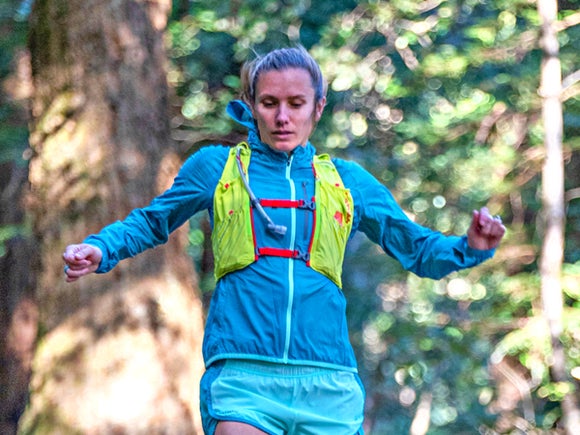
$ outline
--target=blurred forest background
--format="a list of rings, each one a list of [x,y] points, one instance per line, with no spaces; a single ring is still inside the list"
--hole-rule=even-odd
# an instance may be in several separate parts
[[[0,0],[0,434],[49,434],[201,434],[198,412],[198,381],[203,368],[200,353],[204,316],[213,286],[207,216],[197,216],[165,246],[123,263],[112,272],[67,285],[62,277],[62,249],[142,205],[169,186],[182,161],[199,148],[210,143],[233,144],[244,135],[223,113],[226,103],[240,94],[239,71],[244,60],[277,47],[302,43],[319,62],[329,83],[328,105],[312,140],[319,151],[360,162],[388,187],[413,220],[445,233],[464,234],[473,209],[486,205],[502,217],[509,230],[494,259],[477,268],[434,281],[411,276],[359,234],[350,242],[344,273],[351,336],[367,393],[365,432],[369,434],[502,434],[579,433],[580,365],[580,1],[514,0],[220,0]]]

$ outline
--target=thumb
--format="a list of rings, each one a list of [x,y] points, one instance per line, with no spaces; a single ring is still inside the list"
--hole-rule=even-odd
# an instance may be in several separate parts
[[[95,248],[91,245],[85,244],[86,245],[81,245],[79,249],[75,252],[74,256],[76,260],[81,260],[90,259],[95,256],[96,252]]]
[[[79,266],[93,264],[98,264],[102,258],[102,253],[99,248],[90,244],[76,244],[67,246],[63,255],[64,261],[70,266],[74,265]]]
[[[473,210],[472,217],[471,226],[470,224],[471,229],[475,229],[474,230],[478,228],[480,224],[480,220],[481,214],[479,210]]]
[[[474,210],[473,215],[472,224],[474,228],[478,230],[482,229],[486,225],[488,225],[493,218],[491,216],[487,207],[484,207],[479,210]]]

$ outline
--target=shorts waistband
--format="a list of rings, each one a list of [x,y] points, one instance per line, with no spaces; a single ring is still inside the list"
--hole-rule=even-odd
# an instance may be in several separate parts
[[[342,372],[342,370],[324,367],[305,365],[287,364],[255,360],[227,359],[224,368],[262,375],[268,376],[285,377],[298,377],[322,375]]]

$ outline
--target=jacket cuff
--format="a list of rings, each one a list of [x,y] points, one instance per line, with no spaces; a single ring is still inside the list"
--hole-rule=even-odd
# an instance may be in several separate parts
[[[491,258],[495,255],[496,248],[485,250],[481,250],[473,248],[469,246],[467,236],[463,236],[465,247],[465,251],[466,255],[474,259],[480,263],[487,260]]]
[[[94,235],[90,235],[82,242],[88,244],[89,244],[98,248],[101,250],[102,256],[101,261],[95,273],[100,274],[105,273],[111,270],[116,264],[115,261],[112,265],[110,259],[107,247]]]

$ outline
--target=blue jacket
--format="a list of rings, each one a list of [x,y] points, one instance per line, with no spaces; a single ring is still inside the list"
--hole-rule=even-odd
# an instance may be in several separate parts
[[[303,260],[264,256],[245,268],[226,275],[217,282],[206,323],[203,350],[206,366],[220,359],[237,358],[296,364],[316,365],[356,371],[356,361],[349,340],[345,311],[346,305],[343,293],[330,279],[309,267]],[[346,187],[350,189],[355,204],[352,234],[359,229],[387,253],[398,260],[404,268],[420,276],[437,279],[457,270],[474,266],[493,256],[494,250],[480,251],[469,248],[466,237],[447,236],[413,223],[398,206],[388,189],[358,164],[338,159],[332,159]],[[170,233],[199,211],[212,209],[214,192],[227,159],[229,147],[209,146],[198,151],[185,162],[170,189],[152,201],[149,206],[132,211],[125,220],[108,225],[98,234],[89,236],[84,242],[98,246],[104,253],[97,273],[103,273],[112,269],[119,261],[166,242]],[[291,156],[273,150],[259,140],[249,109],[243,103],[235,101],[227,108],[231,116],[250,130],[248,140],[253,150],[248,172],[251,188],[259,199],[310,199],[314,194],[314,181],[311,162],[316,149],[310,144],[296,149]],[[254,221],[257,245],[307,251],[312,227],[312,211],[299,209],[272,208],[266,211],[274,222],[289,227],[285,236],[275,236],[266,231],[263,221],[256,214]]]

